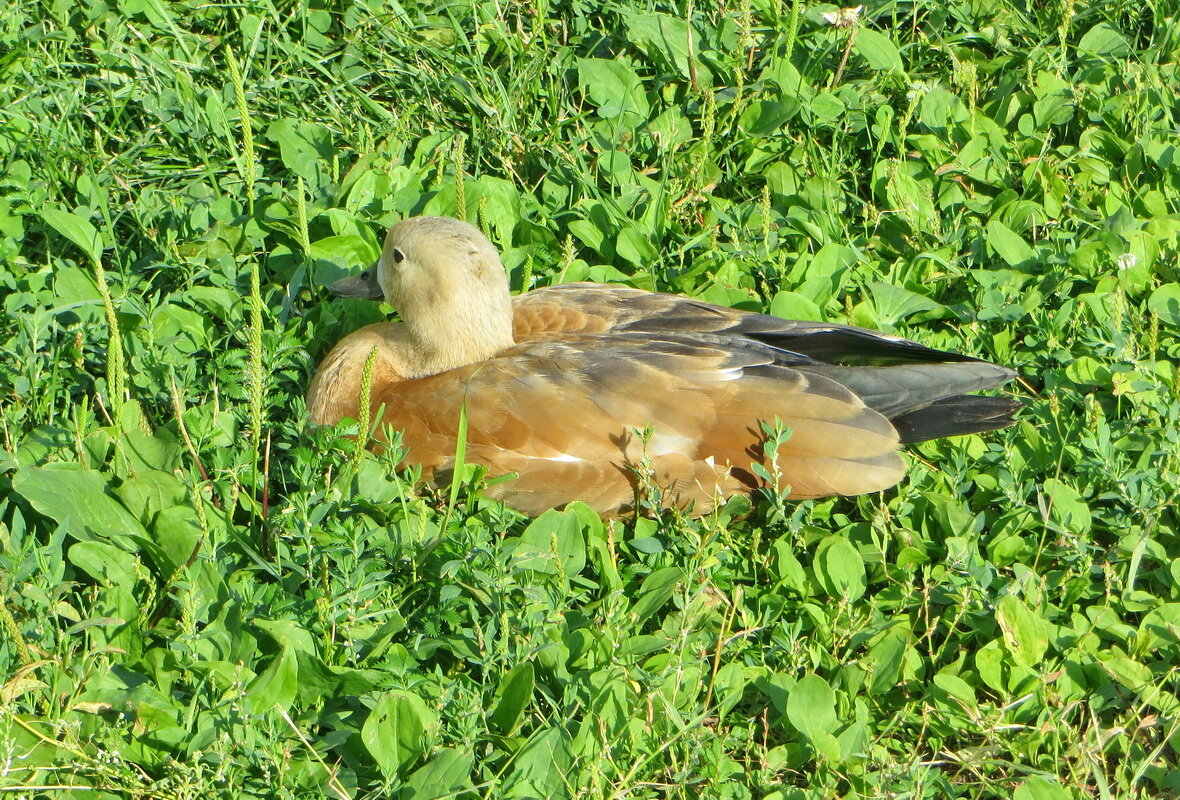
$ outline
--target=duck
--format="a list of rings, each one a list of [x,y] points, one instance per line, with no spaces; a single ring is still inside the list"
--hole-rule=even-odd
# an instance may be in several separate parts
[[[541,287],[513,297],[498,250],[476,226],[450,217],[420,216],[402,219],[387,230],[380,258],[368,270],[330,286],[335,296],[386,300],[400,319],[367,325],[341,339],[319,363],[307,392],[307,409],[313,425],[333,425],[346,418],[360,419],[361,383],[370,357],[370,419],[376,421],[375,447],[387,446],[381,430],[400,430],[404,466],[417,465],[425,482],[445,487],[455,472],[461,420],[466,423],[463,460],[486,468],[485,495],[531,517],[581,500],[606,518],[640,512],[645,505],[677,509],[689,517],[707,514],[732,495],[772,489],[796,500],[873,493],[895,486],[906,474],[901,445],[1013,426],[1018,401],[976,393],[1003,385],[1018,375],[1006,367],[865,328],[811,321],[796,321],[714,305],[691,297],[585,282]]]

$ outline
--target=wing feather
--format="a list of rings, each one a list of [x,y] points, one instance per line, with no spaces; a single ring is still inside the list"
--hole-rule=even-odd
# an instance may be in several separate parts
[[[997,387],[1017,377],[1012,370],[964,355],[938,350],[896,336],[852,326],[785,319],[721,307],[690,298],[587,283],[540,288],[515,299],[518,319],[543,318],[547,324],[532,323],[530,341],[601,331],[617,336],[669,337],[690,336],[700,345],[710,341],[725,349],[735,348],[766,353],[770,361],[832,378],[858,395],[866,404],[890,419],[906,417],[907,437],[912,440],[983,431],[1012,424],[1016,404],[998,405],[986,399],[973,400],[971,393]],[[938,405],[925,415],[921,411]]]
[[[516,474],[513,479],[495,484],[489,492],[529,514],[577,497],[608,515],[628,509],[645,468],[674,503],[703,513],[718,497],[758,485],[750,464],[764,460],[762,421],[781,420],[793,433],[777,452],[784,485],[797,497],[861,493],[891,486],[903,475],[896,432],[885,418],[836,381],[777,364],[759,348],[723,348],[688,337],[590,336],[521,344],[491,360],[430,377],[391,384],[374,397],[374,405],[385,404],[385,422],[402,429],[409,461],[422,464],[426,474],[444,483],[453,464],[460,410],[466,405],[468,420],[467,460],[487,466],[492,476]]]

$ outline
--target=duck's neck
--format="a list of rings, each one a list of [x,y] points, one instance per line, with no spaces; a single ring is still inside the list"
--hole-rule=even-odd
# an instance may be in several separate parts
[[[515,344],[512,329],[512,302],[505,286],[505,291],[487,294],[469,293],[465,296],[441,296],[418,301],[408,307],[414,310],[403,314],[406,334],[406,351],[402,362],[408,378],[424,377],[488,359]]]
[[[332,425],[347,417],[358,418],[360,390],[367,360],[372,352],[377,351],[371,378],[371,402],[379,402],[377,390],[406,379],[404,361],[408,346],[406,333],[401,323],[379,323],[364,327],[341,340],[320,363],[308,391],[307,402],[310,420],[316,425]]]

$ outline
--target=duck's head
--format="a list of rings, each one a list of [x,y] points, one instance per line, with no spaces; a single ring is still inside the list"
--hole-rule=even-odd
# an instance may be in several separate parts
[[[388,230],[380,259],[360,275],[339,281],[330,288],[336,296],[384,299],[398,311],[421,361],[415,373],[431,374],[487,358],[512,345],[512,306],[507,277],[495,247],[476,227],[455,219],[443,217],[413,217],[397,223]]]

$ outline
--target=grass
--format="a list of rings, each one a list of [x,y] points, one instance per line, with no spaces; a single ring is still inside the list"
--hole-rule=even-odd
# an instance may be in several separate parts
[[[730,6],[560,2],[236,4],[14,0],[0,22],[0,608],[0,789],[7,796],[93,798],[327,797],[472,798],[1168,798],[1180,794],[1180,376],[1179,10],[1172,1],[877,3],[833,26],[835,6],[744,0]],[[1022,373],[1027,406],[1012,431],[914,446],[908,480],[883,495],[797,504],[767,496],[694,522],[666,514],[608,525],[579,505],[529,521],[479,498],[477,479],[434,496],[382,456],[355,452],[347,430],[309,430],[302,398],[315,362],[342,334],[382,315],[377,306],[329,300],[321,287],[375,257],[381,225],[413,213],[459,214],[480,225],[503,250],[515,289],[583,278],[679,292],[742,308],[867,325],[1008,364]]]

